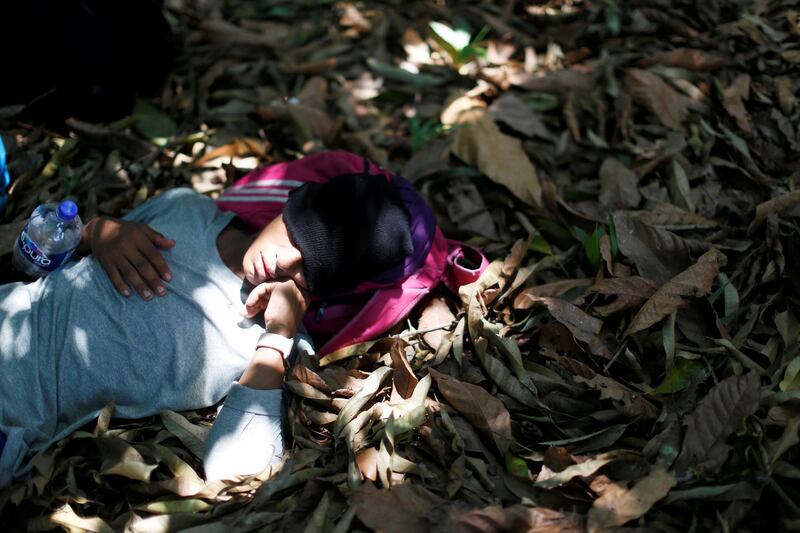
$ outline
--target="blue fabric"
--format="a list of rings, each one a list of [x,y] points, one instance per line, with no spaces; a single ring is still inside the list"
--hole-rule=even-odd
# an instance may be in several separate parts
[[[10,183],[10,176],[6,164],[6,150],[1,136],[0,138],[0,210],[2,210],[7,198],[7,189]],[[2,448],[2,444],[5,440],[0,438],[0,449]]]
[[[144,223],[177,241],[174,247],[162,252],[172,272],[172,280],[165,283],[167,294],[147,302],[136,295],[126,298],[118,293],[93,255],[87,256],[29,284],[15,283],[0,285],[0,429],[8,439],[0,462],[0,489],[30,472],[32,457],[92,419],[112,399],[116,401],[116,417],[141,419],[166,409],[180,411],[214,405],[228,393],[231,383],[247,368],[263,327],[242,317],[241,280],[222,262],[215,245],[218,235],[234,215],[220,212],[212,200],[184,187],[168,191],[131,212],[124,219]]]
[[[3,432],[1,430],[0,432],[0,457],[2,454],[2,452],[5,444],[6,438]]]

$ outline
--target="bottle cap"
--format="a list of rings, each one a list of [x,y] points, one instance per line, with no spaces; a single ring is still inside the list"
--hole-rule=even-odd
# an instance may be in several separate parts
[[[65,200],[59,203],[57,213],[60,218],[65,221],[69,221],[73,219],[78,214],[78,208],[74,201],[69,200]]]

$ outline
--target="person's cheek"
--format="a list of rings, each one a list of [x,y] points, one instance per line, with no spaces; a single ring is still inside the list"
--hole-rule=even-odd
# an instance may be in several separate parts
[[[245,275],[245,279],[253,285],[257,285],[259,283],[258,278],[258,271],[255,264],[254,259],[254,254],[252,248],[245,253],[242,266]]]

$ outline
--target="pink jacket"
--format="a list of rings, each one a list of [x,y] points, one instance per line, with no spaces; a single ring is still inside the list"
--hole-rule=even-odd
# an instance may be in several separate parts
[[[315,302],[304,319],[304,325],[313,334],[333,335],[317,352],[321,356],[345,347],[367,341],[384,333],[408,315],[418,301],[442,280],[454,292],[461,285],[475,281],[488,265],[488,261],[477,249],[446,239],[436,225],[430,209],[407,181],[357,155],[343,151],[331,151],[311,155],[296,161],[275,164],[254,171],[238,180],[217,199],[217,204],[221,210],[231,211],[255,228],[263,227],[281,213],[291,190],[308,182],[323,183],[336,176],[344,174],[367,173],[387,180],[397,186],[409,211],[414,253],[399,268],[359,285],[353,292],[359,302],[352,302],[348,297]],[[473,269],[461,265],[459,261],[464,258],[481,266]]]

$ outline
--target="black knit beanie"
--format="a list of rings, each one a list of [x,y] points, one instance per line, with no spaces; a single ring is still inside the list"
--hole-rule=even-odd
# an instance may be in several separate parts
[[[302,254],[306,280],[312,293],[319,296],[329,296],[346,292],[362,282],[396,265],[413,252],[408,213],[398,192],[383,176],[371,176],[367,174],[350,174],[335,177],[323,184],[308,183],[290,192],[283,214],[283,219],[292,240]]]

